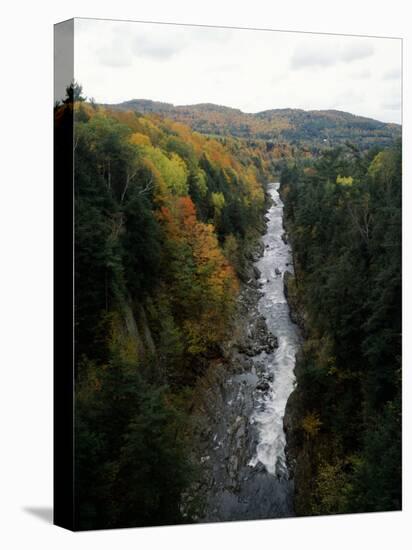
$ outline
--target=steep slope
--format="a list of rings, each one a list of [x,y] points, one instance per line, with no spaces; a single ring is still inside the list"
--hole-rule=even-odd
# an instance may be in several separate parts
[[[287,434],[289,462],[294,473],[295,487],[295,511],[297,515],[311,515],[398,510],[402,507],[401,407],[402,331],[401,229],[402,225],[402,165],[401,142],[374,155],[356,155],[352,158],[342,156],[336,151],[328,152],[309,169],[285,168],[281,175],[281,186],[285,209],[285,225],[293,250],[295,271],[285,279],[286,292],[295,318],[303,328],[305,340],[298,354],[295,372],[298,383],[287,405],[285,424]]]
[[[83,529],[172,524],[191,521],[181,515],[180,496],[197,472],[189,459],[195,402],[194,389],[206,372],[222,359],[222,345],[230,334],[241,279],[249,279],[248,247],[262,232],[265,204],[265,183],[269,178],[271,164],[265,147],[248,147],[247,143],[233,138],[218,141],[193,132],[186,126],[155,114],[142,116],[132,112],[110,111],[84,101],[79,87],[76,102],[71,101],[77,91],[69,88],[66,102],[55,107],[56,147],[66,146],[66,122],[75,117],[75,325],[76,527]],[[63,165],[59,165],[55,180],[61,183]]]

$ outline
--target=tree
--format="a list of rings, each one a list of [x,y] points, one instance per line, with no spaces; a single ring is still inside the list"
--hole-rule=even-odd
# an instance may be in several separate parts
[[[68,104],[73,104],[77,102],[82,102],[86,101],[86,97],[82,96],[82,92],[83,92],[82,86],[75,81],[74,81],[67,87],[66,88],[66,97],[63,101],[63,103]]]

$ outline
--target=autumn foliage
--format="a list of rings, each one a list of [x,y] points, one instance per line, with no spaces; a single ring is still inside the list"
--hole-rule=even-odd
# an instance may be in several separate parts
[[[164,246],[168,249],[170,262],[169,267],[170,291],[178,306],[186,311],[183,325],[188,353],[195,354],[207,351],[211,344],[219,343],[224,338],[227,319],[232,311],[238,287],[237,278],[233,268],[222,253],[212,224],[205,224],[197,220],[195,207],[190,197],[179,197],[170,201],[169,207],[161,207],[158,218],[165,229],[166,241]],[[183,270],[178,259],[183,256],[188,260]]]
[[[177,523],[183,522],[179,505],[181,495],[191,480],[190,448],[191,394],[196,384],[222,358],[222,345],[230,333],[239,285],[238,278],[246,243],[256,235],[264,208],[264,184],[271,166],[263,148],[252,148],[245,142],[229,138],[216,140],[194,132],[186,126],[159,116],[109,110],[87,102],[80,95],[78,100],[56,106],[56,143],[64,142],[63,122],[74,112],[75,208],[75,265],[76,483],[77,525],[84,529]]]

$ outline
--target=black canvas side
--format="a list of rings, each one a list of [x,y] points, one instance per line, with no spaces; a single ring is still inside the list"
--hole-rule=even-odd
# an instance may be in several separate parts
[[[74,222],[73,201],[73,109],[65,96],[66,88],[73,82],[74,66],[74,19],[54,25],[54,83],[55,87],[54,126],[54,511],[53,518],[54,524],[75,531],[74,488],[74,350],[74,257],[73,253],[74,239],[73,226]]]

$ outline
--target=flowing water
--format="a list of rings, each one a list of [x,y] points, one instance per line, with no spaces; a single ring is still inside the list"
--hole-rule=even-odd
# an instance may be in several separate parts
[[[210,473],[205,497],[206,511],[200,519],[204,521],[217,521],[287,517],[293,515],[293,480],[289,478],[285,454],[286,441],[283,425],[286,403],[294,387],[295,379],[294,373],[295,357],[299,343],[299,330],[290,318],[288,305],[284,292],[284,273],[292,270],[291,250],[285,239],[283,227],[283,204],[278,193],[279,183],[271,183],[268,189],[272,202],[267,214],[267,231],[263,237],[264,253],[255,264],[259,277],[255,284],[257,288],[249,291],[242,297],[248,329],[247,339],[253,343],[257,338],[257,319],[266,324],[266,336],[271,334],[277,338],[278,347],[246,353],[242,349],[234,360],[243,365],[240,371],[229,376],[224,382],[212,408],[218,410],[217,419],[211,426],[206,437],[209,443],[200,461],[208,465]]]
[[[257,399],[257,406],[252,415],[251,422],[256,424],[258,432],[258,442],[255,455],[250,462],[251,467],[261,462],[269,473],[283,476],[287,475],[285,452],[285,434],[283,428],[283,418],[287,401],[293,389],[295,380],[294,372],[295,356],[299,342],[299,335],[296,325],[290,320],[289,309],[284,292],[283,278],[285,271],[292,271],[291,249],[282,239],[283,227],[283,206],[278,193],[279,184],[273,184],[269,191],[274,202],[268,213],[269,220],[263,242],[265,246],[265,253],[256,265],[261,273],[260,281],[263,294],[258,303],[258,309],[265,318],[269,330],[278,338],[279,346],[274,353],[265,356],[264,360],[270,381],[270,390]]]

